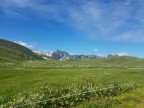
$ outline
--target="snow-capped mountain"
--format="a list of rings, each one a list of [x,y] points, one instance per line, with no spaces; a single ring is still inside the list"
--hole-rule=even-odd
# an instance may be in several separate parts
[[[51,57],[52,57],[53,52],[45,52],[45,55]]]
[[[39,50],[32,50],[33,52],[37,54],[42,55],[44,54],[44,52]]]
[[[33,52],[40,55],[44,55],[47,56],[52,57],[53,52],[44,51],[38,50],[33,50]]]
[[[58,60],[76,60],[86,58],[102,58],[100,56],[94,55],[71,55],[65,51],[57,50],[53,52],[47,51],[33,50],[33,52],[37,54],[42,55],[46,58],[46,56],[54,58]]]

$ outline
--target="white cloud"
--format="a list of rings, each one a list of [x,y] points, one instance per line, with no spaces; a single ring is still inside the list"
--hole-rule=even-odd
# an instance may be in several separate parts
[[[100,49],[93,49],[93,51],[98,51]]]
[[[33,45],[20,41],[13,41],[16,43],[29,48],[33,48],[36,44],[35,42]]]
[[[70,53],[70,55],[81,55],[78,53]]]
[[[117,56],[128,56],[130,54],[127,52],[120,52],[115,54],[119,55]]]
[[[144,0],[111,0],[107,3],[100,0],[77,0],[79,1],[71,0],[60,0],[56,2],[51,2],[44,0],[34,0],[36,1],[30,0],[0,0],[0,10],[2,10],[5,14],[9,16],[23,18],[31,16],[29,15],[34,15],[38,17],[44,18],[48,20],[52,20],[63,23],[72,27],[77,30],[82,31],[88,38],[97,39],[109,40],[118,41],[131,41],[140,42],[138,41],[144,42],[144,33],[144,29],[142,29],[144,26],[143,20],[144,18]],[[135,30],[132,28],[135,27]],[[136,31],[139,30],[139,32]],[[138,37],[139,39],[136,38]]]
[[[125,3],[126,6],[129,6],[131,4],[131,0],[127,0]]]
[[[144,42],[144,31],[140,30],[136,31],[128,31],[123,33],[118,36],[116,36],[112,38],[111,39],[115,41],[125,41],[138,42]]]

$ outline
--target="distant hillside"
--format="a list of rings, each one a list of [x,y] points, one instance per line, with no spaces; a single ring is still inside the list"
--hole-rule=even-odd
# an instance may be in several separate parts
[[[25,47],[10,41],[2,39],[0,39],[0,62],[9,61],[25,60],[40,60],[44,59],[40,56],[39,56],[31,51],[31,50]]]
[[[133,57],[129,56],[112,56],[114,57],[100,58],[93,59],[85,58],[78,61],[80,62],[84,62],[88,64],[94,63],[95,64],[107,64],[120,65],[130,67],[144,67],[144,59],[140,58]]]

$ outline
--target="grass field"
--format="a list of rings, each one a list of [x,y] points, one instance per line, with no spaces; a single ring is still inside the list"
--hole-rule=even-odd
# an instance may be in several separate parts
[[[77,61],[70,61],[64,62],[52,60],[53,61],[31,61],[27,62],[7,63],[1,63],[0,66],[0,98],[0,102],[2,105],[8,102],[9,101],[13,100],[13,98],[19,94],[23,94],[24,95],[30,92],[34,92],[33,93],[37,92],[37,88],[39,88],[47,84],[52,89],[58,89],[66,87],[83,81],[84,80],[89,80],[96,83],[97,84],[107,84],[115,82],[119,84],[121,84],[129,82],[133,82],[137,81],[144,80],[144,69],[142,68],[132,68],[132,66],[129,67],[125,65],[121,65],[101,63],[91,62],[90,61],[86,59],[87,60]],[[92,103],[90,100],[88,103],[84,101],[76,106],[81,107],[95,107],[96,105],[100,107],[101,108],[106,107],[103,105],[97,105],[99,103],[96,103],[93,99]],[[100,99],[102,104],[105,103],[105,98],[103,99],[104,98]],[[111,103],[108,104],[113,104],[113,99]],[[33,100],[35,101],[39,100],[37,99],[38,100]]]

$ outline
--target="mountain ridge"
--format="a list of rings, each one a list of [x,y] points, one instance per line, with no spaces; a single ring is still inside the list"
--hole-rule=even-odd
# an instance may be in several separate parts
[[[129,56],[123,57],[121,58],[119,55],[115,54],[110,54],[106,56],[108,57],[104,57],[96,55],[81,55],[75,54],[77,55],[72,55],[65,51],[59,50],[57,50],[53,52],[45,51],[35,50],[31,50],[23,46],[13,42],[7,40],[1,39],[0,40],[0,52],[1,50],[0,57],[0,61],[7,61],[24,60],[41,60],[45,59],[48,60],[53,59],[65,61],[66,60],[78,60],[87,58],[94,59],[103,58],[107,58],[108,61],[111,60],[114,62],[119,60],[120,62],[122,58],[123,61],[131,60]],[[133,57],[136,59],[139,59],[135,57]],[[140,60],[142,60],[141,58]]]
[[[4,39],[0,39],[0,52],[1,50],[0,56],[0,60],[3,61],[8,61],[6,60],[11,61],[26,60],[41,60],[44,59],[40,56],[34,53],[33,52],[33,51],[23,46],[18,44],[11,41],[6,40]]]
[[[53,52],[45,51],[37,50],[33,50],[33,52],[37,54],[51,57],[58,60],[78,60],[84,58],[103,58],[101,56],[95,55],[91,54],[93,55],[84,55],[80,54],[82,55],[75,54],[77,55],[72,55],[65,51],[59,50],[57,48],[57,50]]]

